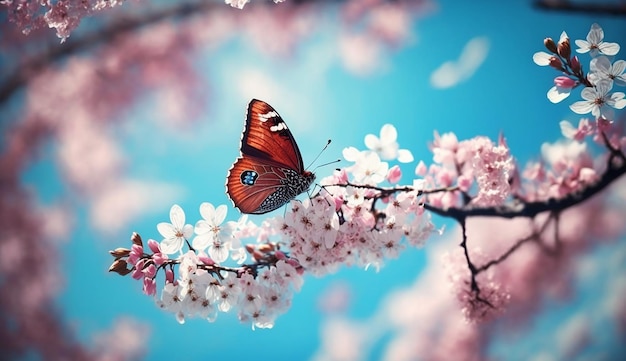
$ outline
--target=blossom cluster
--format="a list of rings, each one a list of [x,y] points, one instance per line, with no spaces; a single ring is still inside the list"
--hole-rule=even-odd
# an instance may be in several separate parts
[[[557,44],[550,38],[544,39],[544,45],[549,52],[536,52],[532,59],[540,66],[550,66],[563,74],[554,79],[555,86],[548,91],[548,99],[554,103],[560,102],[568,97],[573,89],[581,85],[585,87],[581,90],[582,101],[577,101],[570,105],[570,109],[575,113],[584,115],[590,113],[594,118],[581,118],[576,126],[567,120],[561,120],[560,126],[563,136],[568,140],[551,145],[546,143],[542,148],[542,162],[529,162],[523,172],[518,197],[526,201],[542,201],[552,198],[561,198],[572,193],[577,192],[598,181],[605,162],[597,164],[592,157],[588,144],[584,142],[588,136],[597,144],[622,153],[626,150],[626,138],[623,134],[622,126],[615,121],[614,109],[623,109],[626,105],[625,92],[611,92],[613,86],[626,87],[626,60],[612,60],[620,50],[619,44],[604,41],[604,32],[598,24],[593,24],[585,40],[574,40],[577,47],[576,52],[580,54],[588,53],[591,57],[589,72],[585,73],[577,55],[572,56],[570,41],[566,32],[563,31]]]
[[[495,206],[503,204],[509,197],[511,193],[510,180],[515,170],[515,163],[503,136],[495,143],[486,137],[478,136],[469,140],[459,141],[454,133],[446,133],[440,136],[436,131],[431,148],[434,163],[427,167],[424,162],[419,162],[415,171],[417,175],[423,176],[429,188],[445,188],[449,191],[429,194],[426,201],[434,207],[446,209],[453,207],[461,207],[469,203],[478,206]],[[475,195],[470,195],[471,190],[476,190]]]
[[[110,252],[116,258],[109,270],[142,281],[144,293],[157,297],[157,275],[161,270],[164,275],[164,285],[156,301],[159,307],[176,314],[179,323],[190,317],[201,317],[214,320],[218,311],[227,312],[237,310],[240,320],[262,328],[272,327],[276,317],[289,308],[293,292],[301,288],[304,271],[319,276],[336,271],[341,265],[378,268],[385,258],[395,258],[405,246],[403,239],[411,246],[422,246],[428,237],[436,231],[429,212],[424,212],[421,186],[396,188],[388,185],[400,181],[401,171],[397,165],[392,167],[380,159],[413,161],[410,151],[398,148],[396,128],[388,124],[383,127],[380,137],[368,134],[366,141],[367,150],[346,149],[344,153],[355,163],[320,181],[321,189],[316,195],[302,201],[294,200],[288,205],[284,215],[268,219],[257,225],[244,215],[237,221],[225,221],[227,210],[225,204],[215,207],[209,203],[200,204],[201,218],[194,226],[186,223],[185,213],[179,205],[173,205],[170,211],[170,222],[159,223],[156,228],[163,238],[160,242],[150,239],[145,248],[139,234],[133,234],[131,248],[120,248]],[[244,244],[243,239],[256,238],[256,243]],[[226,266],[227,262],[237,263],[234,267]]]
[[[121,4],[124,0],[103,0],[89,1],[79,0],[37,1],[33,0],[21,1],[8,0],[0,3],[0,5],[8,6],[9,21],[14,22],[18,28],[20,28],[24,34],[29,34],[32,30],[40,28],[47,27],[55,30],[57,35],[62,42],[70,36],[71,32],[77,28],[82,18],[102,10],[114,7]]]
[[[585,40],[574,40],[577,47],[576,52],[580,54],[588,53],[591,57],[589,74],[585,74],[583,68],[577,55],[572,56],[570,40],[566,32],[563,31],[557,44],[550,38],[545,38],[544,44],[549,53],[543,52],[534,53],[533,59],[536,64],[542,66],[550,66],[563,74],[554,79],[554,85],[547,93],[548,99],[554,103],[560,102],[568,97],[573,89],[581,85],[585,86],[580,95],[584,100],[576,102],[570,105],[570,109],[578,114],[586,114],[591,113],[596,119],[601,118],[613,120],[613,112],[611,108],[622,109],[626,106],[625,94],[621,92],[611,92],[614,85],[621,86],[626,86],[626,60],[611,60],[620,50],[619,44],[604,41],[604,32],[598,24],[593,24]]]
[[[250,2],[250,0],[225,0],[225,3],[235,8],[239,9],[243,9],[246,4]],[[273,0],[275,4],[276,3],[280,3],[286,0]]]

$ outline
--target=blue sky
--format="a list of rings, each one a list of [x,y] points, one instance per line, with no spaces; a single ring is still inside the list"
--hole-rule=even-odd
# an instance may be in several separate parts
[[[583,39],[594,21],[603,27],[606,39],[626,46],[626,22],[621,18],[541,12],[531,7],[529,1],[439,1],[437,8],[412,25],[412,41],[385,54],[382,65],[366,77],[347,72],[333,53],[334,20],[337,16],[330,7],[327,21],[286,60],[262,54],[239,37],[196,60],[213,86],[207,90],[210,106],[188,130],[172,132],[171,128],[154,126],[150,98],[136,107],[128,116],[134,120],[113,130],[125,149],[130,176],[162,183],[165,197],[158,207],[153,207],[131,223],[111,233],[97,231],[90,222],[88,205],[74,201],[79,211],[69,243],[63,245],[63,270],[67,278],[57,304],[83,340],[88,343],[94,333],[111,326],[112,320],[125,314],[150,326],[148,359],[208,359],[248,360],[263,354],[275,360],[309,359],[319,347],[321,314],[316,303],[330,285],[340,282],[349,283],[353,297],[348,316],[363,319],[374,313],[386,293],[411,285],[426,262],[425,250],[409,249],[399,259],[389,261],[380,272],[342,268],[337,274],[320,279],[307,275],[302,291],[294,296],[292,310],[278,319],[273,330],[253,330],[237,321],[235,315],[221,314],[213,325],[203,320],[190,320],[180,326],[172,315],[161,312],[148,297],[142,296],[140,283],[108,273],[108,249],[125,245],[131,232],[138,231],[146,238],[159,238],[155,224],[168,220],[169,204],[178,203],[187,211],[189,223],[195,222],[201,201],[229,205],[229,220],[238,217],[223,191],[226,172],[237,155],[246,104],[252,96],[269,102],[280,112],[296,137],[306,165],[310,163],[329,138],[334,142],[318,161],[322,163],[340,157],[344,146],[363,148],[363,137],[369,133],[378,134],[383,123],[393,123],[398,130],[400,147],[410,149],[417,160],[431,161],[427,146],[435,130],[442,132],[454,131],[461,140],[481,134],[495,139],[503,131],[512,150],[521,162],[539,157],[541,143],[560,138],[558,123],[561,119],[578,120],[565,103],[550,104],[545,95],[556,72],[533,64],[532,53],[543,50],[542,41],[547,35],[557,39],[564,29],[572,39]],[[581,281],[570,304],[550,303],[534,324],[513,339],[518,354],[507,353],[513,340],[502,337],[492,349],[504,359],[524,359],[536,348],[551,350],[541,339],[553,332],[555,324],[577,310],[594,306],[594,286]],[[466,43],[475,37],[485,37],[490,45],[486,58],[470,78],[448,89],[436,89],[430,83],[431,74],[444,62],[457,59]],[[68,189],[49,155],[41,158],[24,176],[24,182],[33,188],[44,203],[67,195]],[[611,349],[620,343],[613,333],[602,344]],[[402,167],[409,180],[415,163]],[[318,177],[330,174],[332,166],[318,170]],[[609,251],[600,249],[591,257],[603,257]],[[438,225],[451,223],[436,219]],[[241,78],[253,79],[247,85]]]

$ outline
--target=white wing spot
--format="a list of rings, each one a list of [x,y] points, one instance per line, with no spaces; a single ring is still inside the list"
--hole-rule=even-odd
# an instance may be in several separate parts
[[[261,122],[265,122],[269,119],[274,117],[278,117],[279,116],[277,112],[273,111],[272,111],[265,114],[258,114],[259,118],[259,119]]]
[[[283,122],[281,122],[276,125],[270,127],[270,131],[274,132],[278,132],[282,130],[287,129],[287,127],[285,123]]]

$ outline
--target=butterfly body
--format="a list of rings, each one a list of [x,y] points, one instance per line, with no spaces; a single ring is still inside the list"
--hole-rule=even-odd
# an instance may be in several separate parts
[[[315,176],[312,172],[304,170],[301,154],[292,134],[279,114],[268,104],[262,101],[253,99],[249,105],[241,141],[241,154],[230,169],[227,176],[226,191],[233,203],[242,213],[261,214],[275,210],[307,190],[315,180]]]

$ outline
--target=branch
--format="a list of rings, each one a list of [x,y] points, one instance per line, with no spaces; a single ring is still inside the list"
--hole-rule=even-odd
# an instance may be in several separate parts
[[[617,16],[626,16],[626,5],[598,4],[596,2],[582,3],[579,2],[575,3],[565,0],[558,1],[552,0],[540,0],[533,3],[535,7],[543,10],[590,14],[608,15]]]
[[[10,72],[7,78],[0,85],[0,106],[4,103],[19,89],[27,83],[30,78],[45,69],[45,67],[70,55],[84,51],[112,40],[126,33],[134,31],[144,26],[150,25],[168,19],[181,19],[196,13],[206,11],[218,7],[224,7],[224,4],[207,1],[201,1],[193,3],[183,3],[160,9],[137,16],[126,16],[90,33],[78,38],[72,38],[61,44],[55,44],[46,48],[40,53],[32,56]]]
[[[467,217],[481,216],[490,217],[498,217],[511,219],[518,217],[523,217],[532,218],[541,213],[548,211],[553,211],[558,212],[574,206],[592,197],[602,191],[613,182],[626,173],[626,162],[618,166],[611,161],[616,156],[611,156],[607,170],[597,182],[585,188],[581,192],[575,193],[571,193],[565,197],[558,199],[551,198],[545,201],[540,201],[524,203],[520,202],[510,205],[494,207],[471,208],[473,207],[455,208],[443,209],[424,204],[424,208],[438,215],[446,217],[450,217],[458,221]]]

